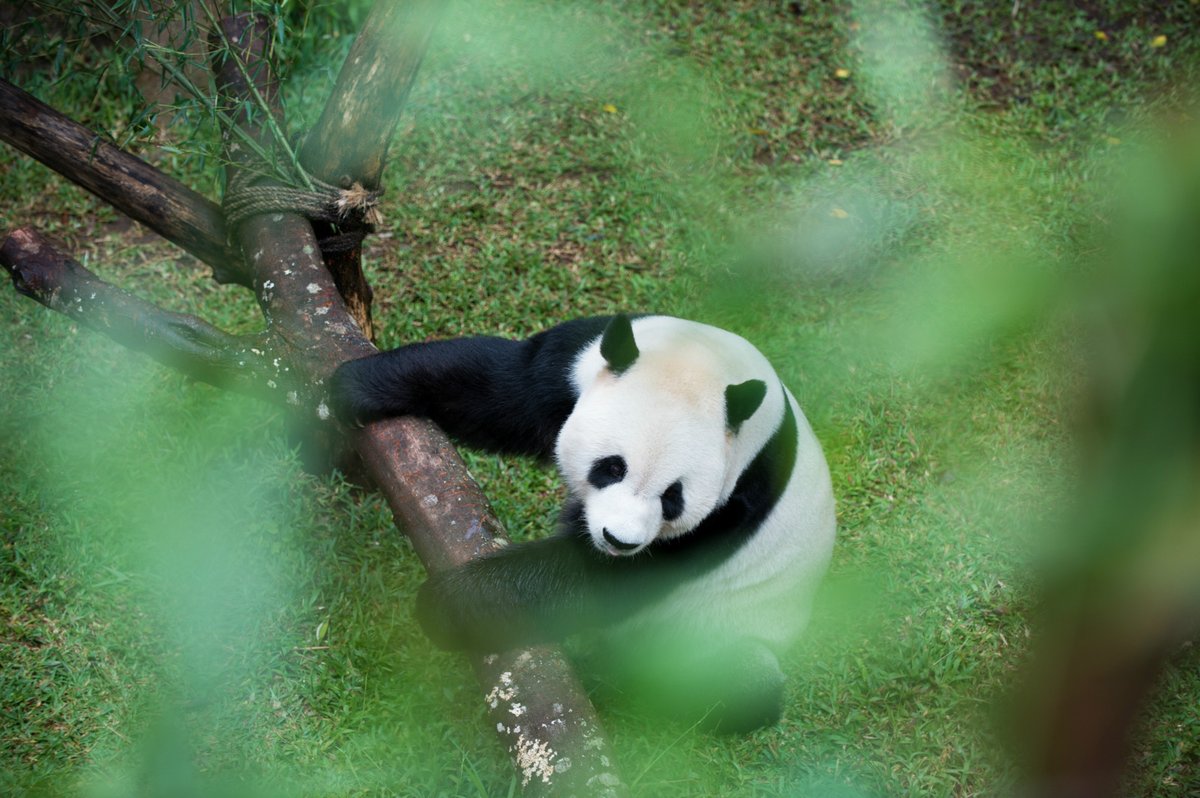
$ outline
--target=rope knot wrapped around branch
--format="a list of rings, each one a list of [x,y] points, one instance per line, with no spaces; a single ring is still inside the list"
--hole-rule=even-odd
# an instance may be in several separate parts
[[[280,212],[297,213],[313,221],[323,221],[343,226],[372,228],[383,220],[378,206],[383,189],[367,189],[356,181],[347,188],[341,188],[306,173],[307,181],[313,186],[311,190],[294,185],[260,184],[261,176],[242,169],[231,178],[224,198],[223,209],[229,229],[234,229],[238,224],[255,215]]]

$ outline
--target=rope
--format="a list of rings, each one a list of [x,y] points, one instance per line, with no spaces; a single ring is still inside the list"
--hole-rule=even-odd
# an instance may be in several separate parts
[[[291,186],[265,185],[253,185],[258,176],[243,169],[231,178],[224,197],[223,208],[228,227],[232,230],[241,222],[254,215],[279,212],[299,213],[309,219],[344,225],[353,222],[357,215],[368,226],[375,226],[383,220],[378,205],[382,190],[368,190],[357,182],[344,189],[322,181],[311,175],[306,175],[315,188],[311,191]]]

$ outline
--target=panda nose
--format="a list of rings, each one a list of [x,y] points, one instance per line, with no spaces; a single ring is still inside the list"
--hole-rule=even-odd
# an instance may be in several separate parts
[[[606,541],[615,548],[624,551],[628,551],[637,548],[639,544],[635,543],[629,543],[616,538],[607,528],[603,528],[603,536]]]

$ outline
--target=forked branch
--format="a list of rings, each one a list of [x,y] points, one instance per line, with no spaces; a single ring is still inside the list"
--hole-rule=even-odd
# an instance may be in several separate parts
[[[558,649],[542,647],[477,658],[473,664],[486,691],[491,720],[515,761],[528,795],[575,794],[618,796],[625,791],[607,755],[605,739],[590,703]],[[398,526],[407,534],[425,565],[432,570],[453,566],[487,553],[503,543],[501,526],[446,435],[426,420],[403,418],[373,424],[354,435],[353,441],[369,473],[391,506]],[[291,214],[250,217],[233,231],[249,261],[260,303],[278,332],[297,349],[296,368],[319,382],[343,360],[374,351],[352,321],[326,270],[322,269],[310,226],[301,218]],[[254,62],[253,69],[238,69],[226,61],[216,64],[218,86],[229,94],[243,92],[242,75],[250,74],[267,84],[260,87],[262,96],[274,96],[261,57],[270,26],[242,17],[223,20],[225,39],[234,45],[226,51]],[[372,13],[392,14],[397,4],[380,1]],[[387,136],[366,137],[378,142],[380,159]]]

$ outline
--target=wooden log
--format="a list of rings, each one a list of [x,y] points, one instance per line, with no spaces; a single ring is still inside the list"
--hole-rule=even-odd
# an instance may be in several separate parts
[[[479,657],[473,663],[485,689],[491,720],[518,769],[523,787],[529,795],[567,794],[620,796],[624,789],[613,768],[601,728],[588,699],[558,650],[545,647]],[[373,424],[353,434],[353,442],[374,482],[384,494],[399,526],[412,541],[418,554],[430,570],[449,567],[485,553],[502,543],[500,524],[446,436],[428,421],[403,417]],[[234,234],[247,256],[259,301],[274,330],[296,348],[295,368],[311,377],[317,395],[323,380],[344,360],[375,351],[353,322],[330,275],[323,269],[313,232],[305,220],[290,213],[254,216],[239,224]],[[222,21],[226,38],[237,45],[232,49],[254,68],[242,71],[229,57],[214,64],[222,91],[245,97],[244,74],[253,74],[263,96],[271,94],[262,54],[270,26],[240,17]],[[317,404],[317,416],[327,426],[332,425],[323,404]]]
[[[299,154],[301,162],[315,174],[328,182],[336,184],[356,181],[370,189],[379,188],[389,144],[422,61],[430,36],[444,4],[433,0],[377,0],[358,34],[339,75],[332,93],[315,127],[306,135]]]
[[[233,336],[194,316],[167,311],[109,284],[58,250],[54,243],[30,226],[16,229],[0,243],[0,263],[10,274],[17,291],[89,328],[102,333],[129,348],[144,353],[200,381],[261,398],[282,400],[293,386],[292,377],[272,338],[266,335]]]
[[[557,647],[543,646],[472,657],[472,665],[483,688],[489,722],[512,758],[524,794],[532,796],[572,795],[618,798],[627,794],[602,728],[592,706],[565,657]],[[371,477],[389,504],[399,529],[408,536],[426,568],[433,571],[458,565],[507,544],[502,527],[456,451],[438,428],[423,419],[403,418],[374,423],[355,434],[355,444]]]
[[[248,284],[248,278],[239,259],[228,251],[224,218],[219,206],[191,189],[69,119],[7,81],[0,79],[0,138],[112,205],[130,217],[176,244],[211,267],[214,279],[220,283]]]
[[[315,241],[305,220],[295,216],[271,215],[248,231],[242,243],[252,248],[296,237],[296,248],[258,255],[260,303],[279,325],[279,335],[231,336],[194,317],[162,310],[108,284],[57,250],[48,239],[28,227],[15,230],[0,247],[0,261],[11,273],[19,292],[197,379],[264,398],[310,407],[312,420],[332,426],[322,400],[321,380],[342,360],[375,351],[357,330],[315,253]],[[531,795],[567,794],[617,796],[624,794],[596,716],[561,653],[551,646],[474,658],[473,667],[485,690],[490,720],[512,756],[525,792]],[[380,422],[354,434],[357,449],[392,510],[398,526],[408,535],[422,560],[431,570],[452,567],[503,545],[503,530],[460,458],[440,430],[422,419],[405,418]]]

